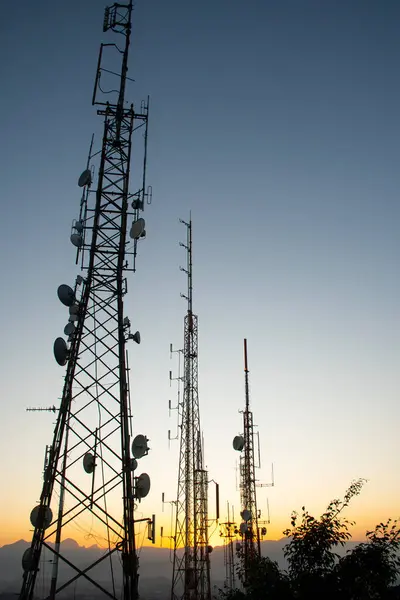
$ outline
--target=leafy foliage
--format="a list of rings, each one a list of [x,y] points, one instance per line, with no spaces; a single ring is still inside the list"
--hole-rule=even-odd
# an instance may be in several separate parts
[[[350,527],[354,524],[343,516],[343,511],[349,504],[353,497],[359,495],[366,480],[361,479],[352,482],[342,500],[336,499],[331,502],[319,519],[312,517],[303,505],[301,514],[293,512],[291,518],[291,527],[283,532],[290,538],[283,551],[288,563],[288,573],[280,570],[278,564],[265,557],[256,559],[248,572],[246,587],[242,590],[220,591],[220,596],[225,600],[311,600],[315,599],[334,600],[383,600],[391,598],[400,599],[400,589],[392,587],[400,573],[400,532],[398,520],[389,520],[376,526],[375,530],[366,533],[367,541],[358,545],[341,557],[334,551],[351,539]],[[239,560],[238,575],[240,580],[244,582],[244,574]]]

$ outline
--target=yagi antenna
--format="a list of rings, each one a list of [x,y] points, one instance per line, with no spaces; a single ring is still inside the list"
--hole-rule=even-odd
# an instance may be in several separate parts
[[[26,411],[31,412],[51,412],[55,413],[58,409],[54,405],[50,407],[30,407],[26,408]]]

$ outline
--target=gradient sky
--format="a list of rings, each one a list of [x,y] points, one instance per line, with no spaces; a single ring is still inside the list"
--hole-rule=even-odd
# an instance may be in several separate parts
[[[176,496],[177,442],[168,451],[167,430],[176,428],[176,420],[168,417],[168,399],[175,400],[175,389],[169,387],[169,342],[182,346],[185,279],[179,268],[186,258],[178,243],[186,234],[178,221],[192,210],[194,251],[194,308],[199,317],[199,387],[206,460],[210,476],[220,483],[222,517],[227,502],[238,504],[232,438],[242,430],[240,413],[244,399],[242,340],[248,338],[252,407],[261,438],[262,465],[260,481],[270,481],[270,464],[274,463],[276,487],[259,491],[259,506],[265,512],[267,495],[271,512],[270,539],[280,538],[292,511],[304,504],[319,515],[331,499],[342,495],[353,478],[364,477],[370,480],[348,514],[356,520],[355,537],[385,518],[399,516],[400,470],[398,431],[399,417],[399,235],[398,167],[400,86],[398,77],[400,4],[395,0],[207,0],[203,2],[137,0],[129,74],[137,82],[128,86],[128,98],[137,101],[151,95],[148,173],[154,192],[154,204],[145,211],[147,238],[140,248],[137,273],[130,282],[125,308],[134,328],[140,329],[143,343],[130,349],[135,432],[149,435],[152,451],[143,466],[152,478],[152,490],[142,505],[145,517],[155,511],[167,527],[170,511],[161,512],[161,493],[171,500]],[[53,359],[52,345],[65,325],[65,311],[56,296],[57,286],[75,280],[75,252],[69,241],[71,221],[78,216],[80,193],[76,180],[84,168],[92,131],[100,143],[101,120],[90,103],[102,28],[104,0],[26,1],[10,4],[0,26],[2,211],[1,232],[2,313],[0,455],[0,544],[30,538],[29,514],[40,494],[44,448],[52,439],[54,414],[25,412],[26,407],[57,404],[65,371]]]

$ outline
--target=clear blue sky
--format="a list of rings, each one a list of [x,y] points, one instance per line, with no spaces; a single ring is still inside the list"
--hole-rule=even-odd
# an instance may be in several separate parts
[[[175,425],[168,417],[169,381],[169,343],[182,344],[185,280],[178,267],[186,259],[178,244],[186,232],[177,222],[192,210],[194,245],[194,305],[200,325],[200,399],[209,475],[221,483],[221,501],[236,502],[233,439],[240,430],[243,399],[242,339],[248,337],[253,411],[262,441],[263,469],[259,478],[269,480],[269,462],[274,461],[277,487],[269,492],[272,537],[279,537],[291,510],[304,504],[319,512],[332,497],[340,495],[354,476],[371,479],[353,511],[359,523],[368,527],[398,511],[400,461],[397,434],[399,418],[399,199],[399,37],[400,7],[398,1],[342,0],[208,0],[204,2],[137,0],[129,74],[137,82],[128,86],[128,98],[137,101],[151,94],[148,178],[154,189],[154,204],[146,211],[147,235],[125,305],[134,327],[141,331],[143,343],[131,349],[132,387],[136,404],[135,430],[151,437],[152,453],[145,464],[154,484],[143,510],[160,512],[162,490],[171,500],[176,493],[177,446],[168,453],[167,430]],[[98,50],[101,41],[104,0],[24,2],[10,4],[0,23],[2,212],[1,229],[2,314],[0,443],[2,488],[1,506],[3,542],[27,535],[29,513],[39,496],[44,446],[52,439],[52,414],[25,413],[25,407],[53,405],[60,396],[64,371],[53,359],[52,346],[64,327],[64,311],[55,294],[59,283],[71,283],[77,273],[69,234],[72,219],[77,217],[80,195],[76,181],[85,164],[91,134],[101,135],[101,119],[90,104]],[[265,506],[265,489],[259,498]]]

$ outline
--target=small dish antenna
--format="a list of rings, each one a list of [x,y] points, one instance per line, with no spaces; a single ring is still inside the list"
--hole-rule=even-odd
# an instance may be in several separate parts
[[[81,220],[77,220],[74,224],[74,227],[78,233],[82,233],[84,228],[83,222]]]
[[[143,473],[137,478],[136,482],[135,493],[135,497],[140,500],[141,499],[147,496],[150,490],[150,485],[151,485],[149,476],[147,473]]]
[[[86,473],[90,474],[93,473],[95,466],[95,459],[94,455],[90,453],[86,453],[83,458],[83,467]]]
[[[247,532],[249,528],[247,523],[244,522],[240,524],[240,532],[242,535],[246,533]]]
[[[55,358],[57,362],[60,366],[64,366],[67,362],[68,358],[68,350],[67,345],[64,339],[60,337],[55,340],[53,348]]]
[[[130,233],[130,237],[137,240],[138,239],[142,236],[145,230],[145,221],[143,218],[139,218],[139,219],[133,222],[131,228]]]
[[[72,335],[74,332],[75,331],[75,327],[73,323],[71,322],[70,322],[65,326],[64,330],[64,334],[68,336]]]
[[[137,462],[136,458],[132,458],[130,462],[130,467],[131,471],[135,471],[138,465],[138,460]]]
[[[250,520],[252,516],[250,511],[248,509],[244,509],[240,514],[243,520],[246,522]]]
[[[78,232],[73,231],[70,236],[70,240],[73,245],[78,248],[79,248],[82,246],[83,242],[82,234]]]
[[[136,331],[135,334],[130,334],[128,338],[133,340],[138,344],[142,343],[141,342],[141,339],[140,332],[138,331]]]
[[[79,187],[90,186],[91,182],[91,171],[88,169],[87,169],[83,171],[78,180],[78,185]]]
[[[65,284],[63,284],[58,287],[57,294],[59,299],[64,305],[69,307],[73,305],[75,301],[75,295],[73,289],[69,286]]]
[[[27,548],[23,554],[22,559],[22,566],[24,571],[32,571],[33,569],[33,555],[32,548]]]
[[[52,511],[51,511],[50,507],[44,507],[44,513],[43,528],[46,529],[48,528],[52,521],[53,517]],[[36,527],[38,520],[40,508],[42,508],[38,504],[31,512],[30,516],[30,520],[33,527]]]
[[[242,451],[244,447],[244,440],[243,436],[235,436],[235,438],[233,440],[233,448],[237,451]]]
[[[78,304],[74,304],[69,307],[69,311],[70,315],[77,315],[79,311],[79,306]]]
[[[139,434],[134,439],[132,443],[132,452],[133,456],[137,459],[141,458],[147,454],[149,450],[148,443],[147,445],[148,440],[146,436]]]

